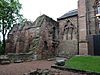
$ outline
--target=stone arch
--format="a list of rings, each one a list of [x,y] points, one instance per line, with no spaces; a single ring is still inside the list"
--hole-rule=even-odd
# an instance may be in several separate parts
[[[44,41],[44,50],[48,50],[48,45],[47,41]]]
[[[64,26],[64,34],[63,39],[66,40],[73,40],[74,33],[75,29],[75,25],[69,20],[67,20],[65,25]]]

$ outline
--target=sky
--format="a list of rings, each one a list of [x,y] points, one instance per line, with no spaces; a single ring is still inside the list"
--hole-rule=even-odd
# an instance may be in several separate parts
[[[77,9],[77,1],[79,0],[19,0],[22,5],[22,8],[20,13],[23,14],[24,17],[29,20],[34,21],[35,21],[37,17],[43,14],[44,14],[54,19],[54,20],[58,20],[56,19],[58,18],[69,11],[75,9]],[[0,39],[2,39],[1,32],[0,34]]]
[[[59,17],[66,13],[67,12],[74,9],[77,9],[77,1],[79,0],[19,0],[22,5],[21,14],[23,14],[23,16],[29,20],[33,21],[39,16],[43,14],[44,14],[54,19],[55,20]]]

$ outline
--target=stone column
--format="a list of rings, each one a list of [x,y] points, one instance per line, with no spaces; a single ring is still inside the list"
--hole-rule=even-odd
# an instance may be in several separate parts
[[[86,19],[86,0],[79,0],[78,3],[78,13],[79,27],[79,54],[82,55],[87,55],[88,53],[88,49],[86,37],[87,36],[87,32]]]

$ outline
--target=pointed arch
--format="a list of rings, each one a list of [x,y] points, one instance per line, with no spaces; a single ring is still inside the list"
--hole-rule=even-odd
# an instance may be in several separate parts
[[[75,27],[73,23],[72,25],[72,21],[71,23],[70,20],[67,20],[65,25],[64,26],[64,39],[68,40],[72,40],[73,39],[73,35]]]

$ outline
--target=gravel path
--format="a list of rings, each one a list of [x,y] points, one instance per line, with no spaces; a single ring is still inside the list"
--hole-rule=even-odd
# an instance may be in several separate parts
[[[53,61],[40,60],[36,61],[29,62],[17,63],[13,63],[6,65],[0,65],[0,75],[24,75],[22,74],[32,71],[30,70],[34,70],[38,68],[41,69],[49,69],[55,71],[60,72],[60,74],[60,75],[78,75],[80,74],[75,74],[74,72],[74,74],[70,72],[58,70],[56,70],[52,68],[51,69],[51,65],[55,64],[54,63],[54,61]],[[59,74],[55,74],[55,75],[59,75]]]

